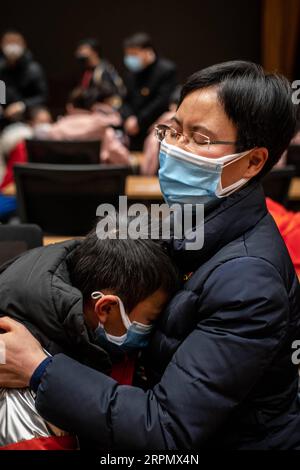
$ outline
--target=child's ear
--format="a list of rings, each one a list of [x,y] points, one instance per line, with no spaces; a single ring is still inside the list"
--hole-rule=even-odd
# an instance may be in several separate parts
[[[111,311],[116,305],[118,303],[113,295],[106,295],[98,300],[95,304],[94,310],[97,317],[100,323],[103,325],[105,324]]]

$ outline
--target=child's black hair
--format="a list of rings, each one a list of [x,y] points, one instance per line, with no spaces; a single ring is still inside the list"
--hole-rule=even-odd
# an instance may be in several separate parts
[[[99,239],[94,228],[73,253],[69,260],[72,284],[81,291],[85,300],[89,298],[92,292],[103,289],[110,289],[121,298],[127,310],[131,311],[136,305],[160,288],[171,295],[179,288],[179,274],[168,253],[163,243],[149,239]]]

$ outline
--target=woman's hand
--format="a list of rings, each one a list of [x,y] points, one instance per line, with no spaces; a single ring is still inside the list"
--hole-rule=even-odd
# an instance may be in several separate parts
[[[128,135],[133,136],[137,135],[138,134],[140,130],[139,128],[138,119],[135,117],[137,116],[131,116],[127,118],[124,124],[124,127]]]
[[[0,318],[0,387],[13,388],[23,388],[28,386],[31,378],[35,370],[43,360],[47,357],[40,344],[22,324],[6,317]]]

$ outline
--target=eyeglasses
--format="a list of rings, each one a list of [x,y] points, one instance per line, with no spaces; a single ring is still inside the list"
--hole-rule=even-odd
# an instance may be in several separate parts
[[[185,142],[185,147],[196,153],[200,151],[204,147],[202,146],[207,146],[207,150],[209,150],[211,145],[232,145],[237,144],[237,142],[229,141],[213,141],[207,136],[198,132],[191,132],[190,137],[184,134],[179,132],[173,128],[166,125],[157,125],[155,128],[155,134],[159,142],[161,142],[165,139],[167,143],[172,145],[176,145],[180,139],[184,139],[186,143]]]

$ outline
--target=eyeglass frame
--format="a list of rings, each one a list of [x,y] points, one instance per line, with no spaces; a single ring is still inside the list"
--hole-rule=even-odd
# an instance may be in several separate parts
[[[193,130],[192,134],[197,134],[202,136],[206,138],[208,142],[202,143],[197,143],[194,145],[203,146],[207,145],[209,150],[209,145],[237,145],[238,141],[233,142],[233,141],[221,141],[215,140],[217,141],[211,141],[209,137],[204,134],[201,133]],[[163,124],[159,124],[155,126],[154,131],[155,129],[155,134],[160,143],[164,139],[160,140],[157,134],[161,131],[165,131],[170,130],[174,132],[176,136],[175,138],[177,138],[177,136],[183,136],[190,141],[190,138],[185,134],[181,132],[179,132],[175,129],[167,125]]]

